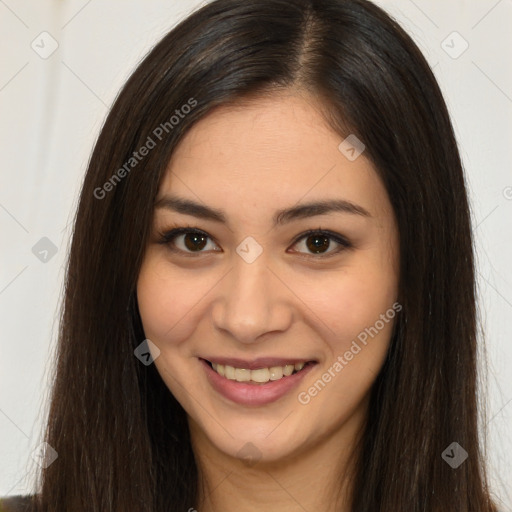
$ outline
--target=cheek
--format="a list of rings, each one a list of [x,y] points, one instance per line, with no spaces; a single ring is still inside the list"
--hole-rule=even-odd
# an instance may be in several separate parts
[[[169,266],[149,256],[142,265],[137,284],[137,297],[141,318],[146,336],[150,339],[154,339],[157,344],[172,342],[174,344],[178,344],[189,337],[194,327],[194,308],[199,308],[201,301],[212,286],[206,278],[191,279],[190,274],[182,273],[178,271],[171,272]]]
[[[377,270],[365,266],[364,271],[358,272],[354,269],[338,281],[332,280],[329,285],[328,291],[318,295],[319,300],[315,303],[314,314],[324,322],[316,322],[330,328],[323,338],[324,346],[327,357],[322,363],[322,373],[311,383],[311,387],[304,387],[298,397],[300,404],[314,403],[315,410],[329,409],[332,419],[341,421],[348,413],[358,407],[369,391],[383,365],[388,350],[395,319],[401,308],[396,301],[396,283],[394,278],[387,277]],[[341,404],[337,408],[334,404]]]
[[[362,265],[361,268],[348,269],[335,277],[331,276],[318,282],[314,289],[309,288],[309,298],[305,301],[326,329],[327,339],[333,340],[330,345],[344,344],[357,337],[359,333],[372,326],[380,319],[381,315],[391,308],[396,300],[397,287],[394,273],[384,272],[378,267],[374,268],[368,265]]]

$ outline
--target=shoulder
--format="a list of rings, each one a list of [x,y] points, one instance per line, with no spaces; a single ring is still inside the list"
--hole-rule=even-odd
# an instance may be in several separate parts
[[[32,501],[32,495],[18,495],[16,496],[0,497],[0,512],[29,512]]]

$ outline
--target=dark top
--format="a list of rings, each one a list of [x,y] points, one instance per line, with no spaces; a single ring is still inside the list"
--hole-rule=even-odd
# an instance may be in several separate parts
[[[18,496],[0,497],[0,512],[29,512],[30,508],[31,496],[29,495],[24,496],[20,495],[16,495]]]

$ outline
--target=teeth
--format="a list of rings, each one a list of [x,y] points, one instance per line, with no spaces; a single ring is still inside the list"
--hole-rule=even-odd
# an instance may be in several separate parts
[[[270,369],[269,367],[270,380],[272,380],[272,381],[281,379],[283,376],[283,368],[281,367],[271,367]]]
[[[281,379],[284,376],[290,376],[295,371],[299,371],[303,369],[306,363],[289,364],[284,366],[278,366],[253,370],[237,368],[227,365],[212,363],[213,369],[220,375],[230,380],[235,380],[239,382],[249,382],[264,383]]]
[[[247,382],[251,380],[251,370],[245,369],[240,369],[236,368],[235,371],[235,379],[239,382]]]
[[[283,374],[286,376],[288,376],[292,374],[294,370],[294,365],[285,365],[283,369]]]
[[[270,372],[269,368],[263,368],[261,369],[253,370],[249,371],[251,380],[252,380],[259,383],[265,383],[269,381],[270,379]]]
[[[226,378],[231,380],[235,380],[235,371],[234,367],[228,366],[226,365],[224,368]],[[217,366],[221,366],[223,365],[219,365]]]

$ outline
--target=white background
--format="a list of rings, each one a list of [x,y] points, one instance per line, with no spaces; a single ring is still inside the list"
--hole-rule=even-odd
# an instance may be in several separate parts
[[[116,93],[144,54],[173,26],[202,2],[195,0],[150,1],[106,0],[0,0],[0,226],[1,232],[0,271],[0,495],[30,493],[35,465],[30,454],[39,444],[48,391],[47,373],[52,366],[57,328],[58,303],[61,292],[72,217],[91,148]],[[382,0],[377,3],[387,9],[413,37],[433,67],[452,114],[468,178],[476,238],[480,304],[489,367],[487,420],[489,432],[488,455],[494,494],[503,500],[502,510],[512,510],[512,273],[512,188],[511,153],[512,73],[510,68],[512,43],[512,0]],[[45,263],[37,259],[31,249],[42,237],[48,237],[59,250]],[[31,48],[31,43],[42,45],[40,34],[47,30],[60,46],[45,60]],[[464,39],[470,47],[457,58],[450,57],[464,49]]]

